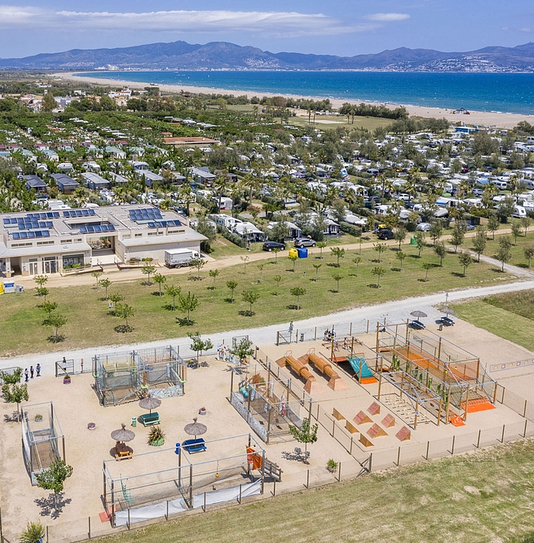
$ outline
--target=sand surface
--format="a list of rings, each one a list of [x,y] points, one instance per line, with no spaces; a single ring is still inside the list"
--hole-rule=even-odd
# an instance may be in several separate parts
[[[469,115],[453,113],[451,109],[413,106],[405,106],[410,115],[428,118],[444,118],[451,122],[473,125],[475,124],[501,128],[512,128],[522,121],[526,121],[534,125],[534,115],[495,112],[471,111]],[[232,90],[216,88],[161,84],[157,86],[165,93],[177,93],[181,91],[195,93],[208,93],[225,94],[239,96],[245,95],[250,98],[259,94],[263,96],[274,96],[274,94],[265,92],[260,93],[241,90]],[[103,78],[78,76],[73,73],[57,73],[56,77],[64,79],[113,87],[127,86],[134,89],[144,89],[148,83],[123,80],[111,80]],[[344,102],[361,103],[365,100],[351,100],[331,99],[332,107],[339,108]],[[321,97],[286,95],[291,97],[321,99]],[[399,107],[395,103],[387,105],[392,108]]]

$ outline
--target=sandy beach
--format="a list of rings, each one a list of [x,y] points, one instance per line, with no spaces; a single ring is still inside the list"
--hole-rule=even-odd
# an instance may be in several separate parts
[[[534,115],[528,115],[511,113],[489,112],[476,111],[470,110],[470,114],[455,114],[451,109],[411,106],[405,106],[410,115],[428,118],[444,118],[453,123],[462,123],[468,125],[481,125],[507,129],[515,127],[519,122],[524,121],[534,124]],[[272,96],[276,94],[265,92],[261,93],[237,90],[230,90],[217,88],[162,84],[157,86],[165,93],[180,93],[181,91],[190,93],[223,94],[240,96],[245,95],[249,98],[259,95],[264,96]],[[142,89],[148,85],[147,83],[124,80],[113,80],[96,77],[83,77],[70,73],[56,73],[55,77],[66,80],[82,82],[116,88],[123,86],[135,89]],[[366,101],[360,100],[351,100],[331,99],[332,106],[337,109],[345,102],[361,103]],[[290,97],[301,98],[322,99],[317,97],[296,95],[285,95]],[[398,104],[386,104],[392,108],[398,107]]]

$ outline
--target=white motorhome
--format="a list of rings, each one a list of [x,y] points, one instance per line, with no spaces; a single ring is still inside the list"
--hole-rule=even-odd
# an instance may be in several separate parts
[[[179,249],[170,249],[165,251],[165,263],[167,267],[172,268],[185,266],[189,266],[192,259],[200,258],[200,253],[196,251],[190,249],[184,248]]]

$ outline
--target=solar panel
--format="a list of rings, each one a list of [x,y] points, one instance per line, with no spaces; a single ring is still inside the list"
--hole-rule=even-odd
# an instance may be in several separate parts
[[[68,211],[64,211],[63,214],[64,218],[69,218],[70,216],[70,212]]]
[[[94,227],[92,226],[88,226],[87,228],[87,232],[90,233],[94,233]]]
[[[27,239],[27,234],[29,233],[25,232],[21,232],[20,235],[20,239]]]
[[[30,231],[29,233],[28,231],[28,236],[26,237],[31,238],[35,238],[35,233],[34,231]]]
[[[115,226],[111,224],[109,224],[108,227],[108,231],[110,232],[115,231]]]
[[[95,214],[95,210],[93,209],[89,209],[89,214],[90,216],[94,216]]]
[[[89,211],[86,209],[82,210],[83,217],[84,216],[89,216]]]
[[[3,220],[4,225],[11,224],[11,219],[5,218]]]
[[[60,213],[58,212],[53,212],[53,218],[55,219],[59,219],[60,217]]]
[[[20,234],[18,232],[14,232],[13,235],[13,239],[17,240],[20,239]]]
[[[37,238],[41,238],[42,236],[42,231],[36,231],[35,234]]]
[[[50,232],[47,230],[46,230],[42,231],[43,238],[44,237],[50,237]]]
[[[83,215],[82,210],[76,210],[76,216],[78,217],[82,217]]]
[[[80,229],[80,233],[85,234],[87,233],[87,228],[85,227],[81,227]]]

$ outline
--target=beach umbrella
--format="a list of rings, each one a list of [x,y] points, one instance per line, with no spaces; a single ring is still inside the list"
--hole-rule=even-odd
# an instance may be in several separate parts
[[[184,431],[189,435],[193,435],[196,439],[197,435],[203,435],[207,430],[207,426],[201,423],[197,423],[197,418],[195,417],[193,423],[188,424],[184,427]]]
[[[448,307],[445,307],[440,309],[441,312],[450,317],[451,316],[457,317],[457,316],[453,309],[452,309]]]
[[[418,310],[416,310],[412,312],[409,314],[417,319],[427,317],[427,315],[425,312]]]
[[[161,399],[150,396],[147,396],[149,397],[144,398],[139,401],[139,406],[144,409],[150,410],[150,414],[153,408],[154,409],[158,408],[161,404]]]
[[[135,437],[134,432],[128,429],[126,429],[126,425],[122,423],[121,428],[122,429],[114,430],[111,434],[112,439],[118,442],[127,442],[132,441]]]

